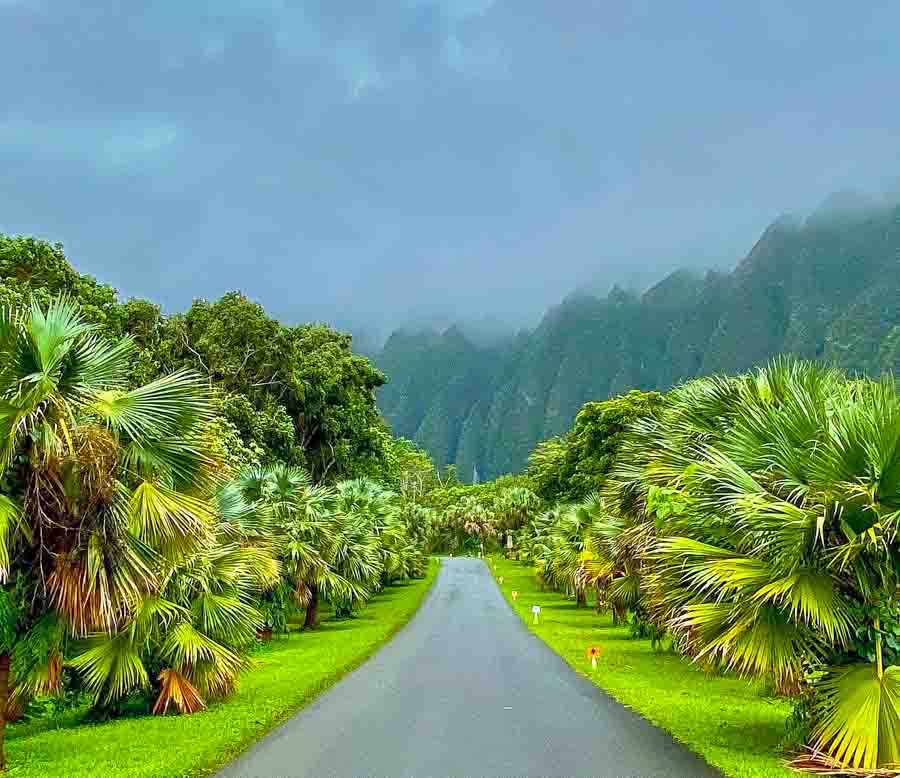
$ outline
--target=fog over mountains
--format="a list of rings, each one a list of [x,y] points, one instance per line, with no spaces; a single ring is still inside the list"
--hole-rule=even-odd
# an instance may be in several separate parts
[[[445,329],[407,328],[394,332],[374,358],[390,379],[380,391],[379,405],[396,433],[418,441],[440,465],[456,464],[460,477],[469,480],[476,470],[483,479],[522,468],[535,442],[566,432],[582,403],[637,388],[664,388],[701,374],[739,372],[783,353],[827,361],[851,371],[872,374],[900,371],[900,209],[895,198],[873,198],[850,191],[832,195],[809,218],[784,217],[771,224],[733,271],[674,271],[641,294],[616,286],[606,295],[577,291],[549,310],[534,330],[486,338],[477,329],[458,324]]]

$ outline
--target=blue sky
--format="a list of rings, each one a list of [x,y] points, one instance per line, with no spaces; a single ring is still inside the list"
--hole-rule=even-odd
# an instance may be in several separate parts
[[[896,3],[790,2],[708,3],[487,0],[128,2],[1,0],[0,230],[61,240],[76,265],[130,294],[152,297],[172,309],[238,287],[287,320],[325,319],[346,326],[385,329],[415,318],[468,319],[487,315],[522,324],[580,284],[645,283],[678,266],[733,266],[768,224],[784,212],[807,212],[836,189],[893,189],[900,178],[898,84],[900,8]]]

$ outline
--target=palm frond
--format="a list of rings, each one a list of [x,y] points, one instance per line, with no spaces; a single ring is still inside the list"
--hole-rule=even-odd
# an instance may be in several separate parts
[[[214,524],[215,518],[209,502],[145,481],[134,489],[129,506],[129,521],[132,532],[142,541],[170,558],[177,558],[183,556],[208,537]]]
[[[195,623],[199,629],[215,639],[225,641],[231,645],[247,644],[255,638],[256,633],[262,626],[262,617],[256,609],[234,596],[209,592],[203,592],[196,597],[191,606]]]
[[[180,438],[193,431],[199,423],[211,419],[213,412],[209,387],[199,374],[189,371],[180,371],[162,377],[141,387],[127,392],[111,391],[98,393],[93,404],[93,409],[111,429],[135,441],[146,439]]]
[[[125,632],[110,637],[97,639],[94,645],[70,660],[68,664],[81,674],[87,688],[103,700],[110,701],[123,697],[132,690],[149,686],[149,677],[141,656],[140,646],[136,645]]]
[[[152,710],[154,715],[164,715],[172,704],[181,714],[189,714],[197,712],[206,708],[206,704],[199,692],[186,677],[173,668],[164,668],[159,674],[161,685],[160,693]]]
[[[0,495],[0,583],[5,583],[8,579],[11,561],[11,551],[18,537],[23,535],[28,539],[28,528],[24,523],[20,507],[15,501],[5,495]]]
[[[874,769],[881,766],[900,764],[900,666],[888,667],[880,679],[875,665],[859,664],[835,670],[821,682],[820,719],[814,731],[814,748],[832,757],[842,765],[857,769]]]

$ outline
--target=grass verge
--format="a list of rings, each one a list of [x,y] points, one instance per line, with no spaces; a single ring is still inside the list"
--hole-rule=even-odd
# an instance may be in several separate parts
[[[792,706],[783,700],[764,696],[760,685],[731,676],[712,676],[680,656],[665,650],[653,650],[649,640],[630,639],[629,627],[614,627],[610,616],[597,614],[591,607],[577,608],[574,601],[556,592],[543,591],[536,583],[532,567],[500,557],[494,559],[493,572],[508,603],[538,637],[572,666],[619,701],[666,730],[727,775],[736,778],[784,778],[799,775],[783,766],[777,747],[785,733],[785,721]],[[585,652],[594,645],[602,652],[595,671]],[[534,626],[531,609],[534,604],[541,606],[540,623]],[[517,601],[512,600],[511,591],[519,592]]]
[[[354,619],[345,621],[324,621],[316,632],[276,638],[255,656],[260,665],[246,675],[236,693],[205,711],[191,716],[140,717],[93,725],[80,724],[75,716],[10,726],[7,743],[11,777],[18,778],[95,778],[99,775],[113,775],[119,778],[168,778],[209,775],[364,661],[411,619],[432,585],[438,571],[438,560],[432,560],[426,578],[395,585],[376,596]]]

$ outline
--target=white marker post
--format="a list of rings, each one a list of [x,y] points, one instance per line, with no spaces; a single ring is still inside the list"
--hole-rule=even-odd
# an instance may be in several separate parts
[[[518,593],[519,594],[517,590],[513,590],[511,593],[511,594],[513,601],[516,601],[518,597]]]
[[[591,657],[591,664],[593,669],[597,669],[597,658],[595,655]]]
[[[539,623],[539,616],[541,609],[539,605],[532,605],[533,621],[534,625]]]
[[[502,576],[501,575],[498,579],[500,585],[502,585],[504,581],[504,577]]]

